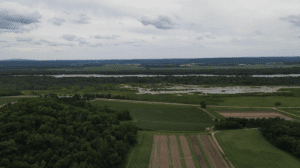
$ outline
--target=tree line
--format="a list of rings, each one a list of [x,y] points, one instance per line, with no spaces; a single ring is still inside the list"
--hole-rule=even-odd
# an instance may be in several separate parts
[[[158,75],[156,74],[165,75],[172,75],[177,74],[175,75],[198,74],[203,74],[226,75],[258,75],[281,74],[296,74],[300,72],[300,67],[284,68],[261,68],[253,69],[255,68],[247,69],[246,68],[242,69],[233,68],[227,69],[202,69],[200,70],[179,68],[170,70],[151,70],[149,66],[143,66],[146,70],[126,70],[118,71],[114,70],[108,71],[98,71],[94,70],[84,71],[84,70],[73,72],[75,71],[65,71],[63,70],[49,71],[48,68],[42,67],[36,67],[32,70],[28,69],[0,69],[0,75],[4,76],[17,75],[40,75],[44,74],[48,75],[71,74],[96,74],[115,75],[119,74],[120,75],[128,75],[141,74]]]
[[[272,85],[284,85],[288,86],[293,85],[300,85],[300,78],[293,77],[275,78],[265,78],[245,76],[230,77],[218,76],[192,76],[178,77],[174,76],[156,77],[130,77],[114,78],[116,77],[96,78],[77,77],[69,78],[58,78],[46,76],[0,76],[0,86],[1,94],[6,96],[11,95],[20,94],[20,90],[47,90],[60,89],[64,87],[69,88],[73,86],[78,86],[78,89],[82,89],[86,86],[95,86],[105,84],[123,84],[127,83],[146,84],[169,83],[179,84],[196,85],[240,85],[249,86]],[[282,93],[287,95],[292,93]],[[100,90],[104,88],[98,88]]]
[[[253,119],[255,118],[248,119],[244,118],[235,118],[229,117],[224,120],[218,121],[218,119],[215,119],[216,125],[215,123],[215,128],[220,130],[231,129],[253,128],[257,128],[262,134],[265,138],[267,140],[272,144],[280,149],[290,153],[300,159],[300,122],[295,122],[289,121],[279,117],[271,118],[268,119],[264,118],[260,119],[260,118]]]
[[[98,167],[117,168],[124,160],[131,146],[137,143],[137,133],[139,128],[133,124],[126,122],[119,122],[129,120],[132,118],[128,109],[124,109],[120,111],[111,109],[107,106],[102,107],[98,107],[92,105],[79,95],[76,95],[70,98],[63,98],[59,99],[57,95],[53,94],[49,94],[39,98],[25,99],[19,100],[17,104],[12,105],[8,104],[0,109],[0,167],[14,168],[16,167],[20,168],[43,167],[47,168],[84,167]]]

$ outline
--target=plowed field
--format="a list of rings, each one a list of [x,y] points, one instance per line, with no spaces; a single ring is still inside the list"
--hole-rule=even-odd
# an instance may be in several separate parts
[[[207,156],[211,166],[211,168],[229,168],[229,167],[226,162],[217,149],[210,136],[208,135],[199,135],[197,136],[199,139],[200,143],[204,150]]]
[[[275,111],[268,111],[270,112],[264,111],[246,111],[242,112],[236,111],[225,111],[219,112],[221,111],[215,111],[226,118],[230,117],[247,118],[264,118],[262,117],[269,118],[273,118],[277,117],[284,118],[287,120],[293,120],[293,119],[282,114],[274,112]]]

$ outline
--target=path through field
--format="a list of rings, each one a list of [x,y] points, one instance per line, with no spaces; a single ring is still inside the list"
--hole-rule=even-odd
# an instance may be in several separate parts
[[[208,166],[204,158],[203,154],[202,154],[198,143],[195,136],[193,135],[189,135],[189,137],[191,144],[193,148],[193,150],[197,157],[197,161],[201,168],[208,168]]]
[[[202,147],[203,147],[204,151],[207,156],[211,166],[211,168],[230,168],[227,164],[223,157],[221,155],[218,151],[211,138],[209,135],[199,135],[197,136],[200,142]]]
[[[171,149],[172,155],[172,159],[173,163],[172,163],[174,168],[182,168],[180,159],[180,155],[177,143],[177,140],[175,135],[172,135],[168,138],[170,138]]]
[[[159,139],[160,141],[160,168],[169,168],[168,159],[168,152],[167,137],[166,135],[160,135]]]
[[[192,157],[191,152],[189,148],[188,143],[185,137],[186,136],[180,135],[180,137],[179,135],[180,139],[182,147],[182,148],[184,155],[185,161],[188,168],[195,168],[195,167]]]

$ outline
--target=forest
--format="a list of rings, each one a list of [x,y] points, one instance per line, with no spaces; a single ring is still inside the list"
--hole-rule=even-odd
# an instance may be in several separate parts
[[[58,78],[46,76],[0,76],[0,96],[19,95],[21,94],[20,90],[49,90],[63,88],[69,88],[76,85],[81,89],[87,86],[96,86],[99,84],[124,84],[128,83],[145,84],[171,83],[175,84],[198,85],[237,85],[250,86],[273,85],[283,85],[287,86],[296,85],[300,85],[300,78],[295,77],[273,78],[265,78],[245,76],[228,77],[220,76],[192,76],[178,77],[174,76],[156,77],[120,77],[122,78],[108,77],[100,78],[90,77]],[[97,88],[100,90],[105,88]]]
[[[146,70],[126,70],[118,71],[113,69],[109,70],[101,71],[91,70],[87,71],[83,70],[77,71],[66,71],[62,70],[50,71],[44,67],[31,67],[32,69],[0,69],[0,76],[21,75],[49,75],[72,74],[93,74],[116,75],[127,75],[138,74],[161,75],[176,75],[197,74],[203,74],[226,75],[259,75],[282,74],[296,74],[300,72],[300,67],[285,68],[279,67],[281,68],[258,68],[256,69],[252,68],[238,69],[234,68],[228,69],[204,69],[200,70],[179,68],[174,70],[168,70],[167,68],[164,70],[153,70],[149,69],[149,66],[143,66]]]
[[[214,119],[216,123],[215,128],[220,130],[227,129],[242,129],[246,127],[249,128],[260,128],[258,129],[267,140],[273,145],[285,151],[290,153],[300,159],[300,122],[295,122],[289,121],[278,117],[266,119],[267,118],[261,118],[263,119],[258,118],[254,119],[254,118],[249,119],[243,118],[235,118],[229,117],[224,120],[218,121],[218,119]]]
[[[137,137],[138,127],[126,121],[132,118],[128,109],[119,111],[113,110],[106,106],[100,108],[93,106],[85,100],[92,98],[90,94],[83,97],[77,94],[71,98],[59,98],[54,93],[37,98],[29,99],[24,98],[13,105],[8,103],[0,109],[0,167],[13,168],[36,168],[43,167],[43,168],[90,167],[117,168],[124,160],[126,155],[131,147],[137,143]]]

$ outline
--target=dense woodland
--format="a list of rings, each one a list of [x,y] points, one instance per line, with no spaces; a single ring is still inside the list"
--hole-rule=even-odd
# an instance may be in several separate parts
[[[125,121],[131,119],[130,112],[126,109],[118,112],[107,107],[97,107],[93,106],[85,100],[88,96],[83,99],[80,95],[76,95],[71,98],[58,98],[57,95],[50,94],[43,97],[28,99],[21,99],[15,105],[8,104],[0,109],[0,167],[13,168],[34,168],[42,167],[53,168],[78,167],[117,168],[124,161],[126,153],[137,141],[137,137],[138,127]]]
[[[231,118],[226,118],[226,120],[221,120],[219,123],[217,119],[216,118],[216,123],[215,128],[220,130],[225,129],[241,129],[246,127],[249,128],[259,128],[259,129],[262,134],[270,143],[279,148],[285,151],[290,153],[298,158],[300,158],[300,123],[296,122],[288,121],[284,119],[279,117],[266,119],[265,118],[261,119],[259,118],[255,119],[235,118],[229,117]]]
[[[169,83],[179,84],[196,85],[242,85],[249,86],[272,85],[300,85],[300,77],[266,78],[244,76],[230,77],[218,76],[195,76],[177,77],[173,76],[159,77],[122,77],[118,78],[112,77],[101,78],[89,77],[91,78],[84,77],[62,78],[58,78],[46,76],[0,76],[0,96],[3,96],[21,94],[17,91],[26,90],[49,90],[63,88],[61,87],[69,88],[73,86],[78,86],[80,90],[86,86],[96,86],[100,84],[123,84],[127,83],[146,84]],[[103,88],[99,88],[100,91]]]
[[[144,66],[146,70],[123,70],[117,71],[112,69],[111,71],[83,71],[85,70],[77,71],[62,71],[64,70],[49,71],[44,67],[32,67],[30,68],[35,68],[34,70],[16,69],[0,69],[0,75],[2,76],[19,75],[41,75],[43,74],[48,75],[71,74],[105,74],[110,75],[117,74],[121,75],[132,74],[149,74],[153,75],[154,74],[159,75],[157,74],[164,75],[172,75],[177,74],[175,75],[196,74],[203,74],[226,75],[251,75],[274,74],[296,74],[300,72],[300,67],[286,68],[277,68],[245,69],[238,69],[234,68],[230,69],[208,69],[198,70],[188,69],[188,67],[187,66],[185,70],[181,67],[177,69],[173,70],[168,70],[165,66],[166,70],[151,70],[149,66]]]

